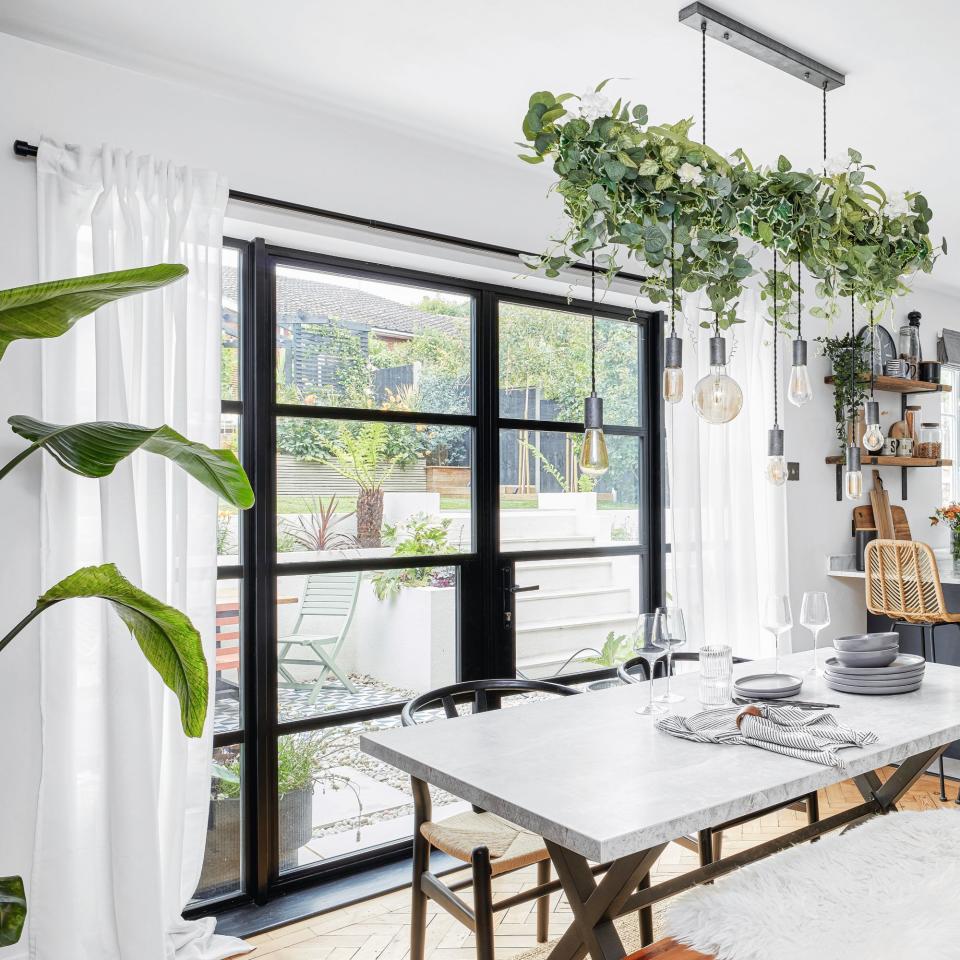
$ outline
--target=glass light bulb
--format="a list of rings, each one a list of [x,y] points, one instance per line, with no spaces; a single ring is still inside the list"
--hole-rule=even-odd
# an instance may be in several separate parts
[[[589,428],[585,430],[580,460],[580,469],[583,474],[592,477],[600,476],[606,473],[609,468],[609,461],[606,443],[602,429],[596,428]]]
[[[712,366],[709,373],[698,382],[694,390],[693,403],[698,415],[708,423],[721,424],[729,422],[735,418],[742,408],[743,398],[741,389],[737,383],[725,373],[725,368],[721,366]]]
[[[684,381],[682,368],[674,367],[666,367],[663,372],[663,387],[662,392],[664,401],[670,403],[675,403],[680,401],[683,395]]]
[[[787,395],[790,402],[799,407],[811,400],[813,395],[813,391],[808,369],[806,365],[793,365],[791,369]]]
[[[863,476],[862,471],[845,472],[845,489],[847,499],[854,500],[862,498],[863,489]]]
[[[768,456],[765,468],[765,475],[768,482],[776,486],[781,486],[787,481],[787,465],[785,457],[781,455],[779,456]]]
[[[868,425],[863,438],[863,445],[869,451],[874,452],[882,448],[884,441],[883,431],[878,423]]]

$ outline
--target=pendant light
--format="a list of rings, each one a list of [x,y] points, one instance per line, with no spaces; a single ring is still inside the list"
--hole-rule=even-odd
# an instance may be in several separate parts
[[[807,365],[808,347],[807,343],[802,337],[802,306],[801,273],[802,266],[798,249],[797,272],[797,336],[792,343],[792,364],[787,396],[789,401],[799,408],[813,398],[812,386]]]
[[[863,439],[863,446],[872,453],[876,452],[882,448],[884,441],[883,433],[879,423],[879,402],[875,400],[875,372],[874,359],[876,348],[876,331],[874,323],[873,311],[871,308],[870,317],[871,357],[870,367],[871,371],[871,399],[865,403],[865,415],[866,429]]]
[[[595,262],[595,254],[591,252],[591,392],[585,400],[584,413],[585,430],[579,465],[582,473],[590,477],[600,477],[609,470],[609,459],[603,431],[603,401],[596,393],[595,361],[596,357],[595,331],[596,327],[595,306],[595,287],[596,283]]]
[[[782,486],[787,480],[787,466],[784,455],[784,434],[778,423],[778,376],[777,355],[778,327],[777,304],[778,276],[778,263],[776,247],[773,249],[773,287],[774,291],[773,300],[773,409],[774,413],[773,426],[768,432],[768,440],[767,459],[765,467],[765,475],[768,482],[776,486]]]
[[[692,400],[697,413],[705,421],[712,424],[723,424],[732,421],[741,410],[743,401],[741,387],[726,373],[726,343],[719,330],[719,318],[715,313],[714,336],[709,339],[710,371],[696,384]],[[705,144],[706,122],[706,22],[701,25],[702,39],[702,133]]]
[[[665,365],[663,374],[662,391],[663,400],[668,403],[677,403],[683,398],[682,340],[676,335],[675,320],[675,300],[676,296],[674,247],[675,221],[671,214],[671,315],[670,332],[665,341]]]
[[[845,491],[847,499],[856,500],[862,498],[863,488],[863,477],[861,463],[861,452],[855,437],[856,408],[852,401],[856,388],[856,362],[855,305],[854,296],[851,292],[851,339],[850,372],[851,402],[849,406],[849,416],[850,434],[846,451],[845,476]]]

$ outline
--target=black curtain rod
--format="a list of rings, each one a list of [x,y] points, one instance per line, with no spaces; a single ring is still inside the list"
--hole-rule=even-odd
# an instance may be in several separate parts
[[[539,256],[538,254],[484,242],[338,212],[303,204],[230,189],[229,196],[232,200],[304,214],[315,217],[392,233],[515,258]],[[15,140],[13,147],[16,156],[36,159],[39,147],[23,140]],[[574,263],[570,268],[586,272],[604,273],[603,268],[594,268],[586,263]],[[646,281],[644,276],[619,271],[616,277],[640,283]]]

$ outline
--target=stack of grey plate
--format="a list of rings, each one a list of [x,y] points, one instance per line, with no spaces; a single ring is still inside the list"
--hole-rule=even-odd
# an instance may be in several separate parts
[[[828,687],[846,693],[873,695],[887,695],[911,692],[917,689],[922,681],[925,663],[923,657],[899,653],[899,639],[897,633],[872,633],[837,638],[834,642],[836,655],[827,659],[824,674]]]

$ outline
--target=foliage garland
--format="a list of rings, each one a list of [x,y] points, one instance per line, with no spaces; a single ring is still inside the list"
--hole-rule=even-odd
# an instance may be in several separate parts
[[[783,155],[775,168],[755,168],[742,149],[725,159],[714,150],[689,138],[692,119],[669,125],[649,125],[646,106],[610,101],[602,91],[607,81],[579,97],[539,90],[530,97],[520,145],[534,152],[519,155],[528,163],[540,163],[551,157],[558,179],[553,188],[562,196],[568,225],[554,249],[525,264],[553,276],[591,251],[604,250],[595,259],[612,278],[623,266],[617,260],[621,249],[644,266],[643,293],[654,303],[669,302],[672,270],[676,287],[676,307],[682,292],[704,291],[720,329],[740,321],[736,312],[745,282],[755,272],[741,240],[779,251],[787,264],[799,261],[816,280],[816,293],[828,306],[811,309],[813,316],[832,316],[835,299],[852,295],[879,319],[888,301],[907,292],[907,278],[917,271],[930,272],[947,241],[935,249],[928,234],[932,211],[921,192],[906,192],[891,198],[866,173],[874,169],[853,149],[821,173],[795,170]],[[776,300],[779,323],[791,327],[792,295],[798,284],[787,268],[778,275],[776,292],[772,271],[763,271],[761,296]]]

